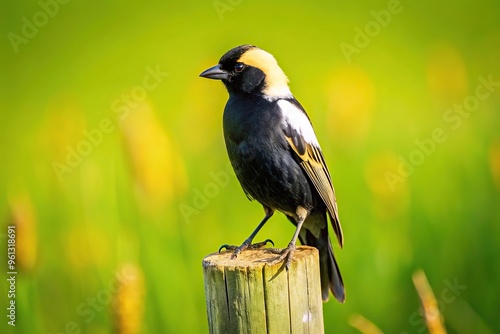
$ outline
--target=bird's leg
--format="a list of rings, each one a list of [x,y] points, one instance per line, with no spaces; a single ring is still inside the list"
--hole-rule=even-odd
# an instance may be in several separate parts
[[[296,241],[299,235],[302,226],[304,222],[308,215],[308,211],[302,207],[300,205],[297,209],[297,224],[295,232],[290,242],[286,248],[280,251],[276,251],[270,250],[271,252],[279,254],[279,256],[270,260],[266,260],[266,262],[280,262],[284,260],[284,267],[288,270],[291,263],[292,257],[294,252],[296,248]]]
[[[265,213],[265,217],[263,219],[249,237],[238,247],[231,245],[223,244],[219,249],[219,253],[222,249],[235,250],[231,257],[233,259],[237,257],[242,251],[248,248],[255,249],[260,248],[264,246],[269,242],[274,245],[273,241],[269,239],[263,240],[265,241],[252,244],[253,240],[260,230],[273,214],[274,214],[274,210],[268,207],[264,206]]]

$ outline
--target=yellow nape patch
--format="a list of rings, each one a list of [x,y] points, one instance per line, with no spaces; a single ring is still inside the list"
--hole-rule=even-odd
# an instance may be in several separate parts
[[[238,61],[247,65],[258,68],[263,71],[266,76],[266,86],[263,92],[267,95],[273,97],[279,97],[291,95],[288,85],[288,79],[278,64],[276,60],[270,53],[258,48],[252,48],[243,54]]]

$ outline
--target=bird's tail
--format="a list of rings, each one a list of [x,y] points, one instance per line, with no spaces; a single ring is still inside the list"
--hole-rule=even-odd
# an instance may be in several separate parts
[[[345,301],[345,291],[342,277],[334,256],[333,250],[329,236],[327,224],[324,224],[325,227],[321,229],[319,237],[315,237],[309,229],[305,228],[305,233],[305,238],[300,238],[302,244],[304,244],[315,247],[319,250],[320,270],[322,293],[322,299],[326,302],[329,298],[329,291],[330,289],[337,300],[342,303]],[[322,219],[326,220],[326,216]]]

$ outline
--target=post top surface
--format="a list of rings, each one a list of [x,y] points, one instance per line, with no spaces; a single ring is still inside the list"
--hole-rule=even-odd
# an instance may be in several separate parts
[[[236,259],[230,259],[233,252],[232,250],[219,253],[217,252],[207,255],[203,260],[203,267],[211,267],[216,266],[228,268],[229,267],[235,268],[239,267],[244,268],[256,268],[266,266],[282,265],[282,262],[266,262],[278,256],[277,254],[270,251],[271,248],[259,248],[261,249],[248,249],[241,252]],[[297,247],[292,258],[292,263],[300,261],[310,256],[318,256],[318,251],[316,248],[302,245]],[[274,250],[279,250],[275,248],[272,248]]]

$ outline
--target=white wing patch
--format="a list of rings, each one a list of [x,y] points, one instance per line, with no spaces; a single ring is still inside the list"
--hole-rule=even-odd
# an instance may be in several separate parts
[[[295,106],[290,102],[286,100],[279,100],[277,103],[282,113],[284,122],[289,125],[302,136],[303,139],[309,144],[320,148],[320,146],[317,139],[312,126],[308,118],[304,112]]]

